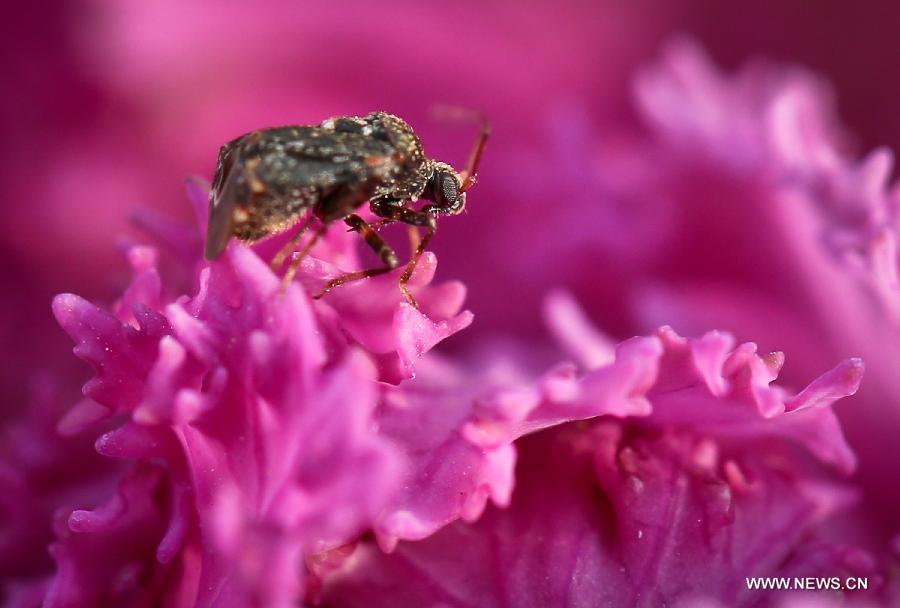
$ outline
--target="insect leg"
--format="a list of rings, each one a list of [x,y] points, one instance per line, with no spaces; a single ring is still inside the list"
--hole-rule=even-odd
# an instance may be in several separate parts
[[[408,225],[408,234],[410,245],[410,250],[415,251],[418,247],[421,240],[417,227],[412,225]]]
[[[436,230],[436,220],[434,215],[427,207],[422,210],[416,210],[403,207],[391,207],[387,209],[374,209],[375,213],[382,211],[387,214],[389,218],[409,225],[413,227],[426,227],[427,231],[415,247],[412,255],[399,281],[399,287],[405,298],[412,306],[418,308],[418,304],[410,292],[407,285],[419,260],[427,247]]]
[[[296,253],[283,278],[281,284],[281,293],[284,293],[288,284],[290,284],[303,260],[318,240],[325,232],[328,228],[327,224],[322,223],[320,227],[315,231],[310,239],[300,252]]]
[[[383,227],[395,223],[395,221],[391,219],[382,218],[382,219],[369,223],[369,225],[373,231],[378,232]],[[352,232],[357,231],[353,228],[349,228],[346,232]]]
[[[407,285],[419,260],[427,247],[436,230],[436,223],[432,222],[425,234],[421,239],[405,269],[399,280],[399,288],[408,302],[416,308],[418,308],[418,304],[408,289]]]
[[[381,228],[395,223],[395,221],[391,219],[382,218],[382,219],[376,221],[370,224],[375,231],[380,231]]]
[[[295,248],[308,228],[311,224],[315,217],[312,213],[309,215],[300,228],[295,234],[275,255],[270,262],[270,266],[273,272],[277,272],[282,266],[285,260]]]
[[[403,222],[398,215],[401,209],[410,210],[403,207],[403,200],[394,198],[382,198],[371,202],[370,207],[374,213],[382,218],[370,224],[370,226],[377,231],[383,226],[398,222]],[[415,225],[408,223],[408,234],[410,245],[410,251],[414,251],[418,247],[420,240],[419,234]]]
[[[357,271],[342,275],[328,282],[314,298],[318,300],[334,288],[346,283],[386,273],[398,267],[398,260],[395,252],[373,228],[359,216],[354,214],[347,217],[344,221],[354,231],[360,234],[366,242],[379,256],[385,265],[379,268]]]

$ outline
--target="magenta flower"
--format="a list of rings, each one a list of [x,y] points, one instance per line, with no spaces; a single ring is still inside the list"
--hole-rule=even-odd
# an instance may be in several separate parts
[[[51,548],[59,569],[47,595],[49,605],[162,602],[174,605],[290,605],[302,591],[302,559],[347,543],[383,516],[400,478],[402,453],[375,432],[379,368],[384,375],[410,374],[413,361],[436,342],[470,322],[471,314],[453,315],[455,285],[428,287],[435,260],[430,256],[414,285],[424,309],[449,315],[434,321],[400,301],[396,285],[373,281],[318,305],[315,314],[307,296],[295,285],[279,298],[277,279],[252,251],[238,247],[229,252],[225,261],[200,270],[198,294],[163,305],[153,249],[131,249],[136,276],[112,315],[71,294],[54,300],[56,318],[77,343],[76,354],[94,365],[98,375],[85,386],[86,401],[67,416],[66,425],[73,432],[112,415],[124,422],[98,439],[97,450],[103,455],[135,461],[116,494],[92,511],[75,510],[58,530],[60,540]],[[331,238],[330,262],[312,260],[303,278],[314,280],[322,267],[354,257],[340,234]],[[354,306],[352,295],[361,287],[365,298],[373,307]]]
[[[819,79],[801,70],[752,64],[734,76],[719,74],[700,50],[690,44],[673,45],[660,65],[645,72],[637,82],[637,104],[660,138],[666,188],[677,202],[691,200],[680,217],[682,236],[671,234],[662,254],[679,248],[694,271],[689,279],[675,278],[671,272],[651,273],[630,289],[633,307],[641,321],[653,326],[663,319],[692,332],[710,325],[725,326],[769,345],[780,344],[803,357],[796,370],[805,374],[830,358],[856,354],[867,360],[867,381],[858,403],[839,413],[861,461],[860,479],[866,492],[869,524],[875,537],[888,538],[897,532],[896,505],[900,499],[896,485],[884,483],[900,457],[894,437],[900,426],[900,384],[892,362],[898,358],[900,295],[897,277],[898,206],[900,190],[889,183],[893,156],[887,149],[876,149],[860,160],[846,153],[848,137],[835,122],[829,90]],[[713,264],[705,262],[713,251],[729,251]]]
[[[536,193],[531,198],[515,193],[520,211],[493,242],[499,251],[513,250],[519,236],[541,229],[567,238],[542,240],[542,246],[515,258],[505,269],[535,300],[546,283],[531,277],[550,277],[571,290],[613,335],[627,336],[667,324],[690,336],[716,328],[729,328],[739,339],[756,340],[764,349],[784,349],[792,358],[784,377],[796,386],[839,359],[860,355],[867,363],[868,374],[859,397],[836,408],[860,462],[858,478],[865,493],[860,521],[868,542],[884,551],[900,529],[896,506],[900,501],[897,484],[889,483],[900,457],[895,436],[900,428],[900,387],[893,362],[897,360],[900,295],[897,277],[898,189],[891,179],[892,153],[880,148],[859,159],[848,151],[850,138],[836,119],[831,92],[823,81],[804,69],[757,61],[732,74],[719,70],[696,44],[682,41],[669,45],[662,59],[641,69],[634,79],[635,108],[646,126],[641,132],[612,124],[608,129],[592,127],[583,111],[564,106],[551,118],[549,146],[558,160],[548,168],[545,151],[523,152],[507,161],[524,174],[564,176],[552,184],[538,179],[521,190]],[[563,197],[568,204],[550,215],[542,213],[549,197]],[[473,291],[484,289],[476,280],[466,282]],[[588,158],[589,169],[576,160]]]
[[[285,0],[245,4],[61,0],[55,11],[14,8],[11,94],[2,101],[10,123],[2,240],[6,259],[0,388],[8,405],[0,415],[0,597],[9,606],[584,605],[764,606],[894,605],[900,597],[900,542],[898,330],[897,211],[900,200],[888,149],[856,153],[875,144],[900,145],[899,86],[893,82],[891,11],[874,19],[852,8],[808,11],[758,3],[735,11],[715,5],[571,3],[425,5],[411,0],[308,6]],[[460,166],[474,133],[428,118],[434,103],[454,103],[486,111],[495,132],[465,216],[444,221],[410,284],[422,309],[402,304],[395,273],[342,287],[317,302],[307,297],[332,275],[370,265],[355,236],[335,227],[319,244],[283,297],[267,263],[287,234],[248,248],[235,245],[215,264],[201,261],[202,231],[184,227],[183,176],[210,173],[217,145],[245,130],[386,108],[411,120],[432,154]],[[745,588],[747,576],[868,577],[869,593],[764,593]],[[690,40],[658,47],[680,29],[697,36],[715,59],[737,66],[750,51],[803,61],[822,74],[760,60],[724,70]],[[205,225],[206,193],[194,183],[190,193],[201,226]],[[118,244],[131,267],[131,280],[110,257]],[[837,35],[854,40],[841,54],[831,48]],[[80,397],[84,360],[95,368]]]
[[[411,284],[427,315],[402,302],[394,274],[340,289],[322,301],[312,302],[302,288],[359,264],[346,232],[335,231],[302,267],[299,280],[280,297],[278,279],[259,257],[280,244],[268,241],[252,249],[233,244],[220,262],[200,267],[196,295],[165,301],[154,249],[135,246],[129,254],[136,276],[111,314],[74,295],[57,296],[53,312],[77,344],[75,353],[97,369],[81,403],[63,419],[67,433],[89,430],[106,418],[115,426],[95,443],[98,453],[130,463],[116,490],[91,509],[76,509],[59,519],[51,551],[58,568],[46,588],[46,605],[293,605],[300,599],[338,605],[433,604],[454,596],[462,605],[553,605],[570,596],[575,603],[661,601],[706,597],[727,602],[742,599],[742,576],[819,571],[876,574],[866,555],[815,539],[823,521],[849,503],[854,493],[837,480],[854,469],[854,460],[829,405],[857,389],[863,366],[857,359],[842,364],[794,396],[774,384],[782,356],[759,357],[751,343],[736,348],[724,333],[686,341],[668,329],[609,348],[563,295],[550,300],[547,320],[582,363],[556,366],[535,383],[502,358],[480,369],[422,353],[472,320],[461,306],[462,287],[454,283],[432,286],[433,255]],[[471,555],[449,570],[443,565],[449,555]],[[539,568],[545,568],[540,593],[531,585]]]
[[[830,406],[837,399],[856,391],[863,371],[860,360],[847,360],[794,396],[773,383],[784,358],[778,353],[761,357],[752,342],[735,347],[730,336],[715,332],[687,341],[665,327],[654,336],[626,341],[611,351],[604,344],[585,339],[578,345],[582,352],[608,351],[606,362],[580,372],[572,364],[552,370],[534,386],[507,387],[479,400],[462,434],[491,449],[528,434],[514,445],[519,458],[511,507],[487,512],[474,526],[455,522],[422,542],[402,544],[389,556],[370,543],[362,543],[325,581],[324,597],[329,605],[580,606],[674,605],[703,599],[728,605],[751,605],[760,600],[745,588],[745,576],[830,575],[875,576],[872,560],[860,551],[823,540],[823,521],[852,501],[853,491],[838,478],[854,469],[854,460]],[[556,298],[549,313],[553,326],[579,323],[567,301]],[[580,418],[589,422],[559,425]]]

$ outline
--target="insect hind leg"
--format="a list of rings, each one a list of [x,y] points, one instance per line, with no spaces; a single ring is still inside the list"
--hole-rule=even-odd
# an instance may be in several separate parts
[[[325,232],[328,227],[324,222],[313,234],[313,235],[300,252],[296,253],[288,269],[282,278],[280,291],[282,294],[286,291],[287,287],[293,280],[300,265],[312,248]]]
[[[277,273],[283,265],[288,256],[292,253],[315,218],[314,214],[310,214],[299,229],[293,236],[273,257],[270,263],[270,267],[273,272]]]

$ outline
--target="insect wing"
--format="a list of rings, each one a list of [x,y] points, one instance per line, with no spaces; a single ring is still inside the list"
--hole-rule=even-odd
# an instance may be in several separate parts
[[[218,166],[210,197],[205,255],[206,259],[213,260],[219,257],[224,250],[232,234],[233,222],[233,211],[238,198],[237,185],[237,179],[240,168],[235,168],[235,150],[231,145],[225,145],[220,152]]]
[[[389,172],[394,150],[388,142],[356,133],[330,131],[317,127],[295,127],[269,130],[255,146],[256,150],[248,151],[248,156],[258,156],[261,161],[256,168],[257,178],[269,188],[272,195],[282,197],[294,197],[300,189],[316,189],[323,195],[343,185],[362,184],[383,178]]]

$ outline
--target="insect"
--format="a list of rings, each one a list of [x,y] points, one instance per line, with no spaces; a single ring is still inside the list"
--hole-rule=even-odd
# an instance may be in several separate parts
[[[418,305],[406,285],[436,230],[437,216],[461,214],[466,204],[466,192],[474,185],[479,164],[490,134],[489,125],[480,114],[455,109],[457,118],[479,118],[482,132],[473,147],[465,171],[457,172],[448,164],[428,158],[413,128],[398,116],[378,111],[363,117],[334,117],[318,125],[280,127],[250,132],[221,146],[211,194],[205,257],[212,261],[221,255],[232,236],[249,243],[289,229],[306,216],[300,229],[272,260],[273,270],[278,271],[316,219],[318,226],[293,259],[283,278],[283,287],[292,280],[302,260],[331,225],[340,220],[357,232],[380,257],[382,267],[350,272],[330,280],[314,298],[320,298],[339,285],[393,271],[399,264],[396,253],[376,231],[380,226],[397,222],[426,230],[421,239],[414,239],[412,255],[399,279],[399,288],[409,304]],[[371,225],[355,213],[366,201],[379,220]],[[428,203],[417,209],[412,205],[421,198]]]

